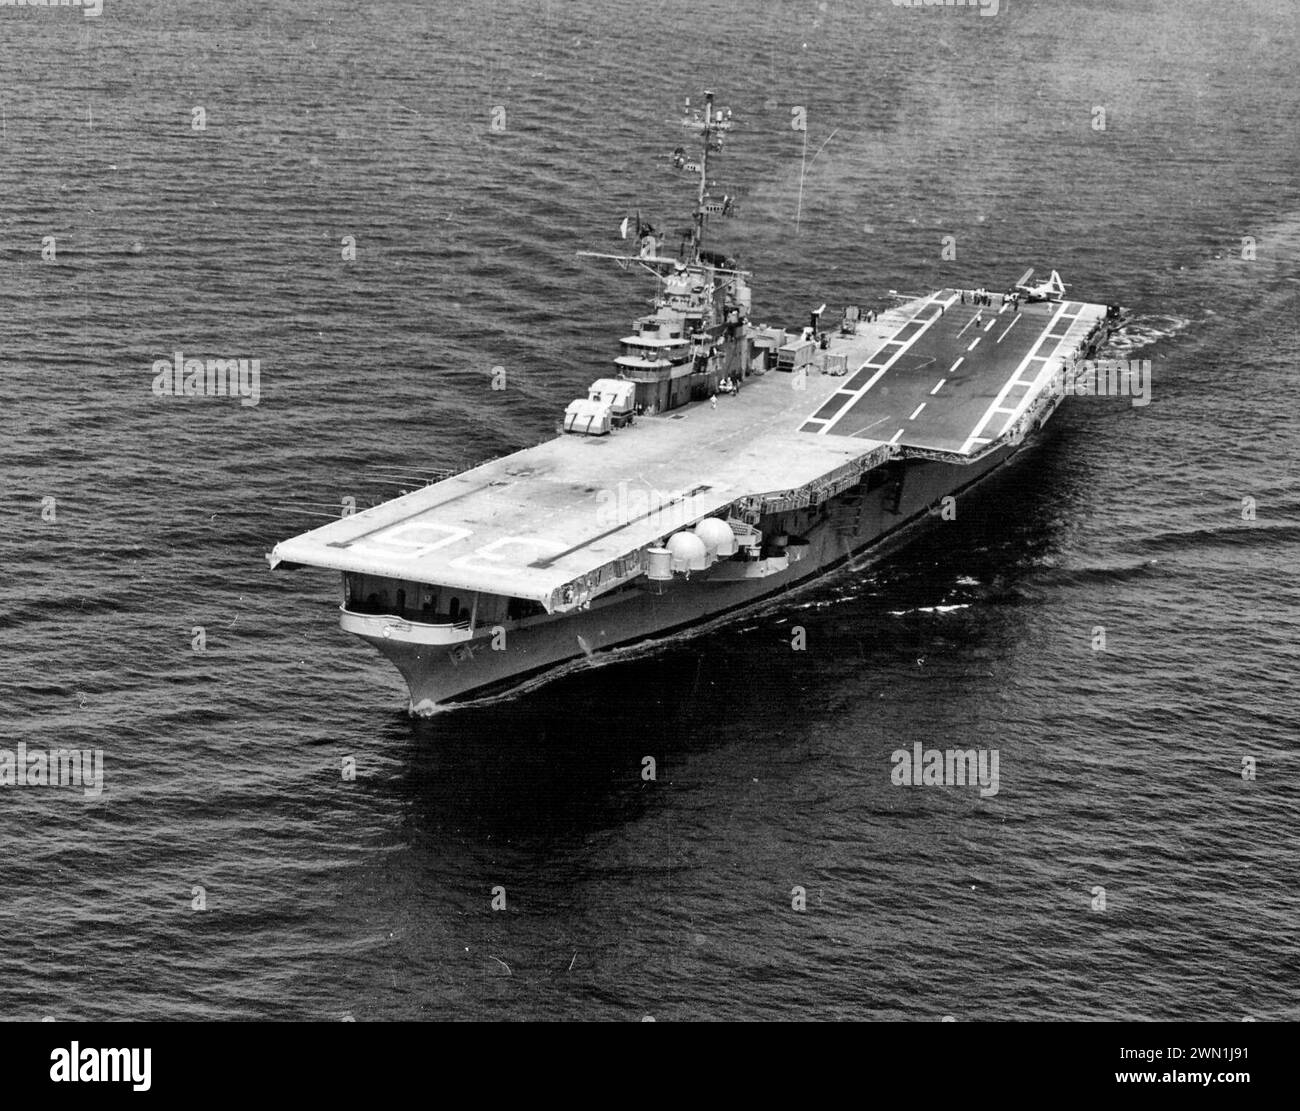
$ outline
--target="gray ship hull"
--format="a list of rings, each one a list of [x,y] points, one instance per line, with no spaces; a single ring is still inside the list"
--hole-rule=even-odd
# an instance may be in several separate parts
[[[941,527],[942,498],[967,492],[1007,462],[1018,449],[1010,445],[973,464],[962,465],[916,460],[905,463],[901,489],[888,484],[863,495],[855,504],[842,497],[829,502],[825,519],[807,530],[808,547],[803,557],[783,572],[765,578],[711,583],[704,577],[663,583],[661,593],[641,588],[594,601],[589,610],[539,619],[495,639],[488,632],[455,650],[372,636],[361,636],[398,667],[410,690],[410,711],[419,714],[433,713],[444,704],[504,693],[584,656],[603,663],[612,651],[699,628],[724,615],[735,614],[823,576],[851,558],[869,565],[910,540],[925,526]]]

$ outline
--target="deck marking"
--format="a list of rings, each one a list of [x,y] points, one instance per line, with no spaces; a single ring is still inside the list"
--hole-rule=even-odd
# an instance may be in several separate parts
[[[968,346],[967,350],[968,352],[974,349],[974,348],[978,343],[981,337],[976,337],[976,339]]]
[[[879,418],[871,423],[856,430],[849,435],[852,437],[859,437],[865,432],[888,419],[888,415]]]
[[[955,361],[949,369],[948,373],[951,374],[956,371],[956,370],[964,360],[964,356],[961,356]]]
[[[904,433],[904,429],[900,428],[888,442],[890,444],[896,444],[903,435]]]
[[[544,555],[532,561],[528,566],[538,569],[548,569],[561,558],[585,548],[651,516],[714,489],[710,484],[704,483],[650,508],[643,512],[566,548],[558,542],[542,539],[516,538],[504,538],[480,549],[471,556],[453,562],[452,566],[465,566],[463,560],[477,558],[481,553],[486,558],[495,561],[501,558],[487,553],[501,543],[532,543],[538,546],[553,545],[559,550],[550,555]]]
[[[1059,321],[1065,316],[1067,309],[1074,308],[1070,326],[1064,338],[1058,342],[1058,346],[1068,341],[1070,329],[1074,327],[1083,309],[1083,303],[1072,303],[1063,301],[1029,348],[1026,355],[977,424],[961,449],[962,453],[968,452],[979,436],[994,418],[995,414],[1016,384],[1015,380],[1035,361],[1041,364],[1038,374],[1033,381],[1037,384],[1042,382],[1047,368],[1047,358],[1033,354],[1042,343],[1045,336],[1056,328]],[[1037,395],[1033,388],[1029,388],[1010,417],[1005,420],[999,436],[1004,434],[1016,418],[1015,414],[1023,410],[1027,411]]]
[[[846,405],[850,405],[869,390],[889,369],[888,365],[879,368],[868,380],[863,386],[854,391],[848,392],[851,399]],[[825,418],[832,423],[844,411],[842,410],[830,418]],[[831,398],[843,395],[847,392],[842,389],[836,391]]]
[[[451,560],[449,566],[453,568],[489,571],[511,569],[519,570],[528,566],[537,567],[546,567],[560,556],[577,548],[566,548],[562,542],[545,538],[506,536],[497,539],[467,555]],[[524,562],[521,557],[512,557],[499,554],[499,549],[514,547],[541,553],[536,559],[528,563]]]
[[[927,403],[922,402],[909,417],[909,420],[915,420],[925,407]]]
[[[939,380],[938,384],[930,391],[931,397],[938,393],[941,388],[946,382],[946,378],[944,378]]]
[[[996,342],[1000,343],[1019,320],[1022,314],[1023,313],[1018,312],[1011,322],[998,338]]]
[[[328,547],[347,548],[360,541],[364,541],[378,533],[384,532],[403,522],[415,520],[434,508],[440,508],[459,500],[487,490],[487,484],[482,484],[453,495],[430,507],[424,507],[346,539],[325,542]],[[356,515],[357,520],[364,516],[363,512]],[[451,476],[456,478],[461,476]]]
[[[829,435],[835,426],[889,370],[944,313],[935,311],[926,321],[921,319],[923,313],[936,307],[950,307],[957,299],[956,293],[943,302],[928,300],[906,324],[920,323],[917,329],[906,341],[889,341],[898,345],[898,350],[889,356],[884,364],[833,416],[826,418],[829,422],[813,434]],[[882,352],[878,352],[872,357],[876,357]]]
[[[990,331],[995,325],[997,323],[996,319],[991,319],[985,327],[984,330],[986,332]]]
[[[473,534],[471,529],[408,518],[367,531],[358,537],[329,543],[329,547],[350,548],[356,554],[400,555],[418,559],[429,553],[467,538]]]

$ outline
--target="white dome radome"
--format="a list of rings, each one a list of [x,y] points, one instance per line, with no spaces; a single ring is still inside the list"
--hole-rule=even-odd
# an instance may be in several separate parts
[[[706,518],[695,525],[694,534],[702,540],[707,550],[722,558],[729,557],[734,554],[737,548],[735,537],[731,527],[719,518]]]
[[[706,547],[703,541],[692,532],[683,531],[675,534],[669,539],[667,545],[671,558],[671,566],[674,571],[705,570],[708,566],[708,559]]]

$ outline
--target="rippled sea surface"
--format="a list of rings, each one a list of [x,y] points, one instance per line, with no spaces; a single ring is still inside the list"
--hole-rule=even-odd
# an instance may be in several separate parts
[[[0,787],[0,1016],[23,1018],[1300,1018],[1297,719],[1300,660],[1298,357],[1300,18],[1291,0],[1004,1],[999,15],[864,2],[691,5],[681,0],[181,4],[106,0],[105,10],[0,8],[0,730],[4,749],[102,748],[105,789]],[[1063,407],[1039,447],[887,564],[839,575],[754,617],[610,666],[582,669],[516,698],[412,720],[397,672],[337,628],[335,575],[268,570],[270,546],[339,510],[391,497],[427,472],[532,445],[604,366],[651,291],[633,275],[574,252],[617,249],[617,224],[630,210],[671,228],[689,206],[690,186],[667,168],[682,100],[710,86],[740,121],[719,168],[741,199],[722,242],[755,272],[755,318],[773,323],[956,282],[1004,287],[1026,267],[1059,268],[1076,296],[1132,309],[1124,353],[1152,361],[1152,403],[1080,397]],[[260,400],[154,397],[152,364],[174,354],[260,359]],[[997,749],[1001,789],[894,786],[890,753],[915,746]]]

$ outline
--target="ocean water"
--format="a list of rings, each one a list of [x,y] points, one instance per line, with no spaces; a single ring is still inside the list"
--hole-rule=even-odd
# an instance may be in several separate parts
[[[1297,382],[1300,126],[1300,15],[1291,0],[1003,1],[998,15],[867,2],[688,4],[680,0],[175,4],[105,0],[104,10],[0,8],[0,512],[0,747],[102,749],[104,791],[0,786],[0,1016],[8,1018],[1055,1019],[1299,1017],[1296,719],[1300,632]],[[914,544],[879,566],[845,572],[749,618],[606,667],[582,667],[520,696],[413,720],[397,672],[337,628],[335,575],[267,569],[274,542],[409,487],[429,472],[535,444],[607,361],[651,291],[633,275],[574,252],[613,249],[626,212],[677,227],[691,188],[667,167],[682,100],[708,86],[739,119],[718,174],[740,199],[719,237],[755,273],[755,318],[774,323],[952,283],[1004,286],[1029,266],[1060,269],[1076,297],[1125,304],[1135,317],[1114,353],[1152,361],[1151,404],[1081,397],[1062,408],[1041,444]],[[154,396],[153,363],[174,354],[260,360],[258,401]],[[998,750],[1000,790],[895,786],[891,754],[915,746]]]

